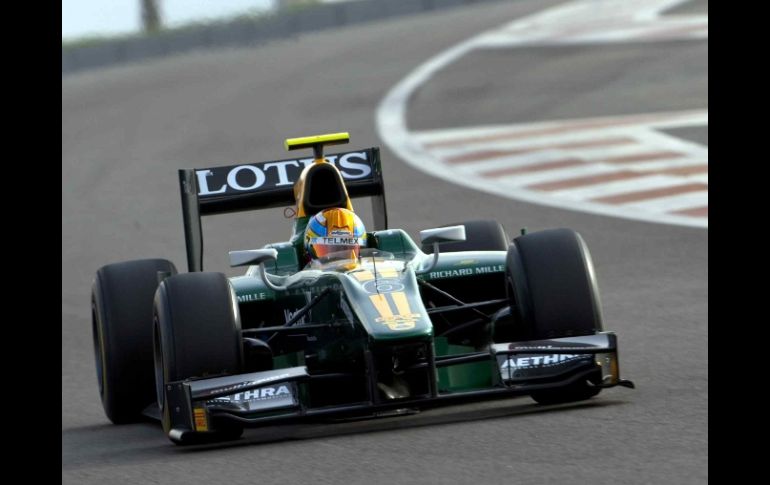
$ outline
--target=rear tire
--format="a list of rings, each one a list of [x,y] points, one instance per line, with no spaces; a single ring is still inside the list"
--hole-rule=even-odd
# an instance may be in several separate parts
[[[441,227],[460,225],[464,225],[466,233],[466,240],[461,242],[446,243],[441,245],[440,252],[481,251],[505,251],[508,249],[509,241],[508,237],[502,225],[496,221],[492,220],[474,220],[455,224],[447,224]],[[433,245],[422,245],[422,251],[427,254],[433,254]]]
[[[172,413],[176,411],[167,406],[166,383],[197,377],[238,374],[242,371],[243,349],[240,334],[241,326],[237,298],[225,274],[196,272],[177,275],[162,282],[156,291],[154,313],[154,362],[157,397],[164,430],[168,436],[172,426]],[[236,439],[242,434],[242,426],[228,423],[218,429],[210,432],[187,433],[183,444]]]
[[[155,389],[153,373],[153,346],[152,342],[153,300],[158,283],[158,272],[176,274],[176,269],[171,262],[163,259],[145,259],[112,264],[104,266],[98,270],[92,287],[92,328],[99,392],[106,415],[115,425],[137,421],[141,416],[142,411],[155,400]]]
[[[591,257],[585,242],[578,233],[569,229],[551,229],[528,234],[516,238],[508,251],[506,262],[507,284],[514,317],[506,337],[513,341],[546,339],[595,334],[603,330],[599,292]],[[591,387],[583,380],[565,388],[539,392],[531,394],[534,400],[542,404],[551,404],[578,401],[590,398],[600,392],[600,388]],[[590,378],[593,383],[599,383],[601,376],[597,375]]]

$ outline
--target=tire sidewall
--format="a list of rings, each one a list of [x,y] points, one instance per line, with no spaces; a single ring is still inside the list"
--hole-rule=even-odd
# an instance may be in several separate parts
[[[157,286],[157,271],[176,273],[176,269],[170,261],[159,259],[149,259],[123,262],[103,266],[96,273],[92,286],[91,298],[92,314],[92,334],[100,398],[107,417],[115,424],[129,423],[139,420],[145,407],[152,404],[155,395],[152,372],[152,296]]]
[[[155,294],[153,343],[156,390],[163,428],[167,435],[171,428],[171,411],[167,400],[168,383],[224,370],[231,374],[239,373],[243,363],[243,351],[240,339],[240,320],[235,293],[229,280],[222,273],[188,273],[166,279],[158,288]],[[221,316],[216,321],[191,319],[189,310],[197,305],[218,305],[217,313]],[[213,359],[206,355],[207,348],[202,349],[201,342],[207,339],[213,344],[207,349],[216,352],[216,348],[229,347],[225,356],[220,355]],[[176,286],[186,285],[192,289],[189,300],[180,299]],[[228,362],[224,369],[210,367],[208,362],[215,361],[220,363],[224,360]],[[230,430],[221,436],[230,436],[237,427]],[[209,292],[205,289],[214,287],[214,291]],[[187,308],[182,311],[183,303]],[[210,298],[203,297],[210,293]],[[215,344],[214,339],[220,339]],[[195,332],[189,333],[192,328]],[[232,338],[231,342],[225,341]]]
[[[169,361],[175,359],[173,340],[173,326],[165,323],[170,321],[171,317],[169,312],[169,308],[165,282],[159,285],[156,292],[153,315],[153,359],[156,397],[164,431],[167,435],[171,428],[169,410],[165,403],[167,402],[166,391],[167,383],[171,381],[168,365]]]
[[[602,316],[599,292],[591,256],[583,239],[577,232],[567,229],[553,229],[521,236],[515,239],[506,256],[506,273],[509,299],[519,321],[521,338],[530,340],[592,334],[603,330]]]

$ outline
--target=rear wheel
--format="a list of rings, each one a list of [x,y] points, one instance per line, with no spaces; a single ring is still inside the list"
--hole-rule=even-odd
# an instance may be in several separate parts
[[[513,318],[507,337],[513,341],[558,338],[593,334],[603,330],[599,292],[591,257],[585,242],[578,233],[569,229],[553,229],[531,233],[516,238],[508,251],[506,262],[507,285],[512,307]],[[581,381],[567,388],[532,393],[532,397],[539,403],[548,404],[583,400],[598,394],[600,390]],[[592,376],[591,380],[598,384],[600,376]]]
[[[129,423],[139,419],[143,410],[155,400],[152,341],[153,299],[158,283],[158,273],[176,274],[176,269],[171,262],[163,259],[149,259],[110,264],[98,269],[92,288],[92,329],[96,368],[100,396],[107,417],[115,424]]]
[[[208,377],[237,374],[242,371],[243,353],[240,332],[241,327],[237,299],[229,282],[224,274],[197,272],[182,274],[166,279],[159,287],[155,297],[154,320],[154,360],[156,391],[164,430],[168,436],[173,424],[181,418],[173,414],[179,412],[168,405],[166,387],[168,383],[195,377]],[[242,435],[243,427],[228,423],[216,423],[220,426],[213,431],[185,433],[184,442],[174,441],[180,444],[234,439]]]

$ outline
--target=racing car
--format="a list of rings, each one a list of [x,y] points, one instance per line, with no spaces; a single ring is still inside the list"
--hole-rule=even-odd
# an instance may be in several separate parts
[[[469,401],[527,396],[544,405],[589,399],[608,387],[634,385],[620,376],[616,335],[603,329],[599,292],[589,250],[580,234],[565,228],[523,233],[511,240],[500,223],[490,220],[467,221],[421,231],[417,242],[402,229],[389,228],[379,148],[374,147],[324,156],[324,146],[349,142],[347,132],[285,140],[287,150],[313,149],[313,157],[179,171],[188,271],[179,274],[172,262],[160,258],[107,264],[97,271],[92,288],[92,324],[99,392],[107,418],[119,425],[147,416],[159,419],[168,438],[178,445],[239,438],[245,427],[299,420],[360,418],[396,414]],[[231,277],[203,270],[202,217],[229,212],[291,206],[295,212],[291,239],[255,249],[230,251],[231,267],[246,267],[245,275]],[[341,252],[310,260],[304,240],[310,218],[330,208],[353,209],[352,198],[371,197],[374,227],[366,233],[366,245],[357,252]]]

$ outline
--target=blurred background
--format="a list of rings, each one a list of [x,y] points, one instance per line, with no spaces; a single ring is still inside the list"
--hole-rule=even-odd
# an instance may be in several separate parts
[[[108,2],[93,0],[62,0],[62,41],[72,41],[84,37],[135,34],[142,32],[152,32],[165,28],[177,28],[188,24],[219,20],[245,15],[257,15],[283,8],[289,8],[294,5],[320,3],[333,3],[351,0],[219,0],[215,1],[199,0],[112,0]]]

